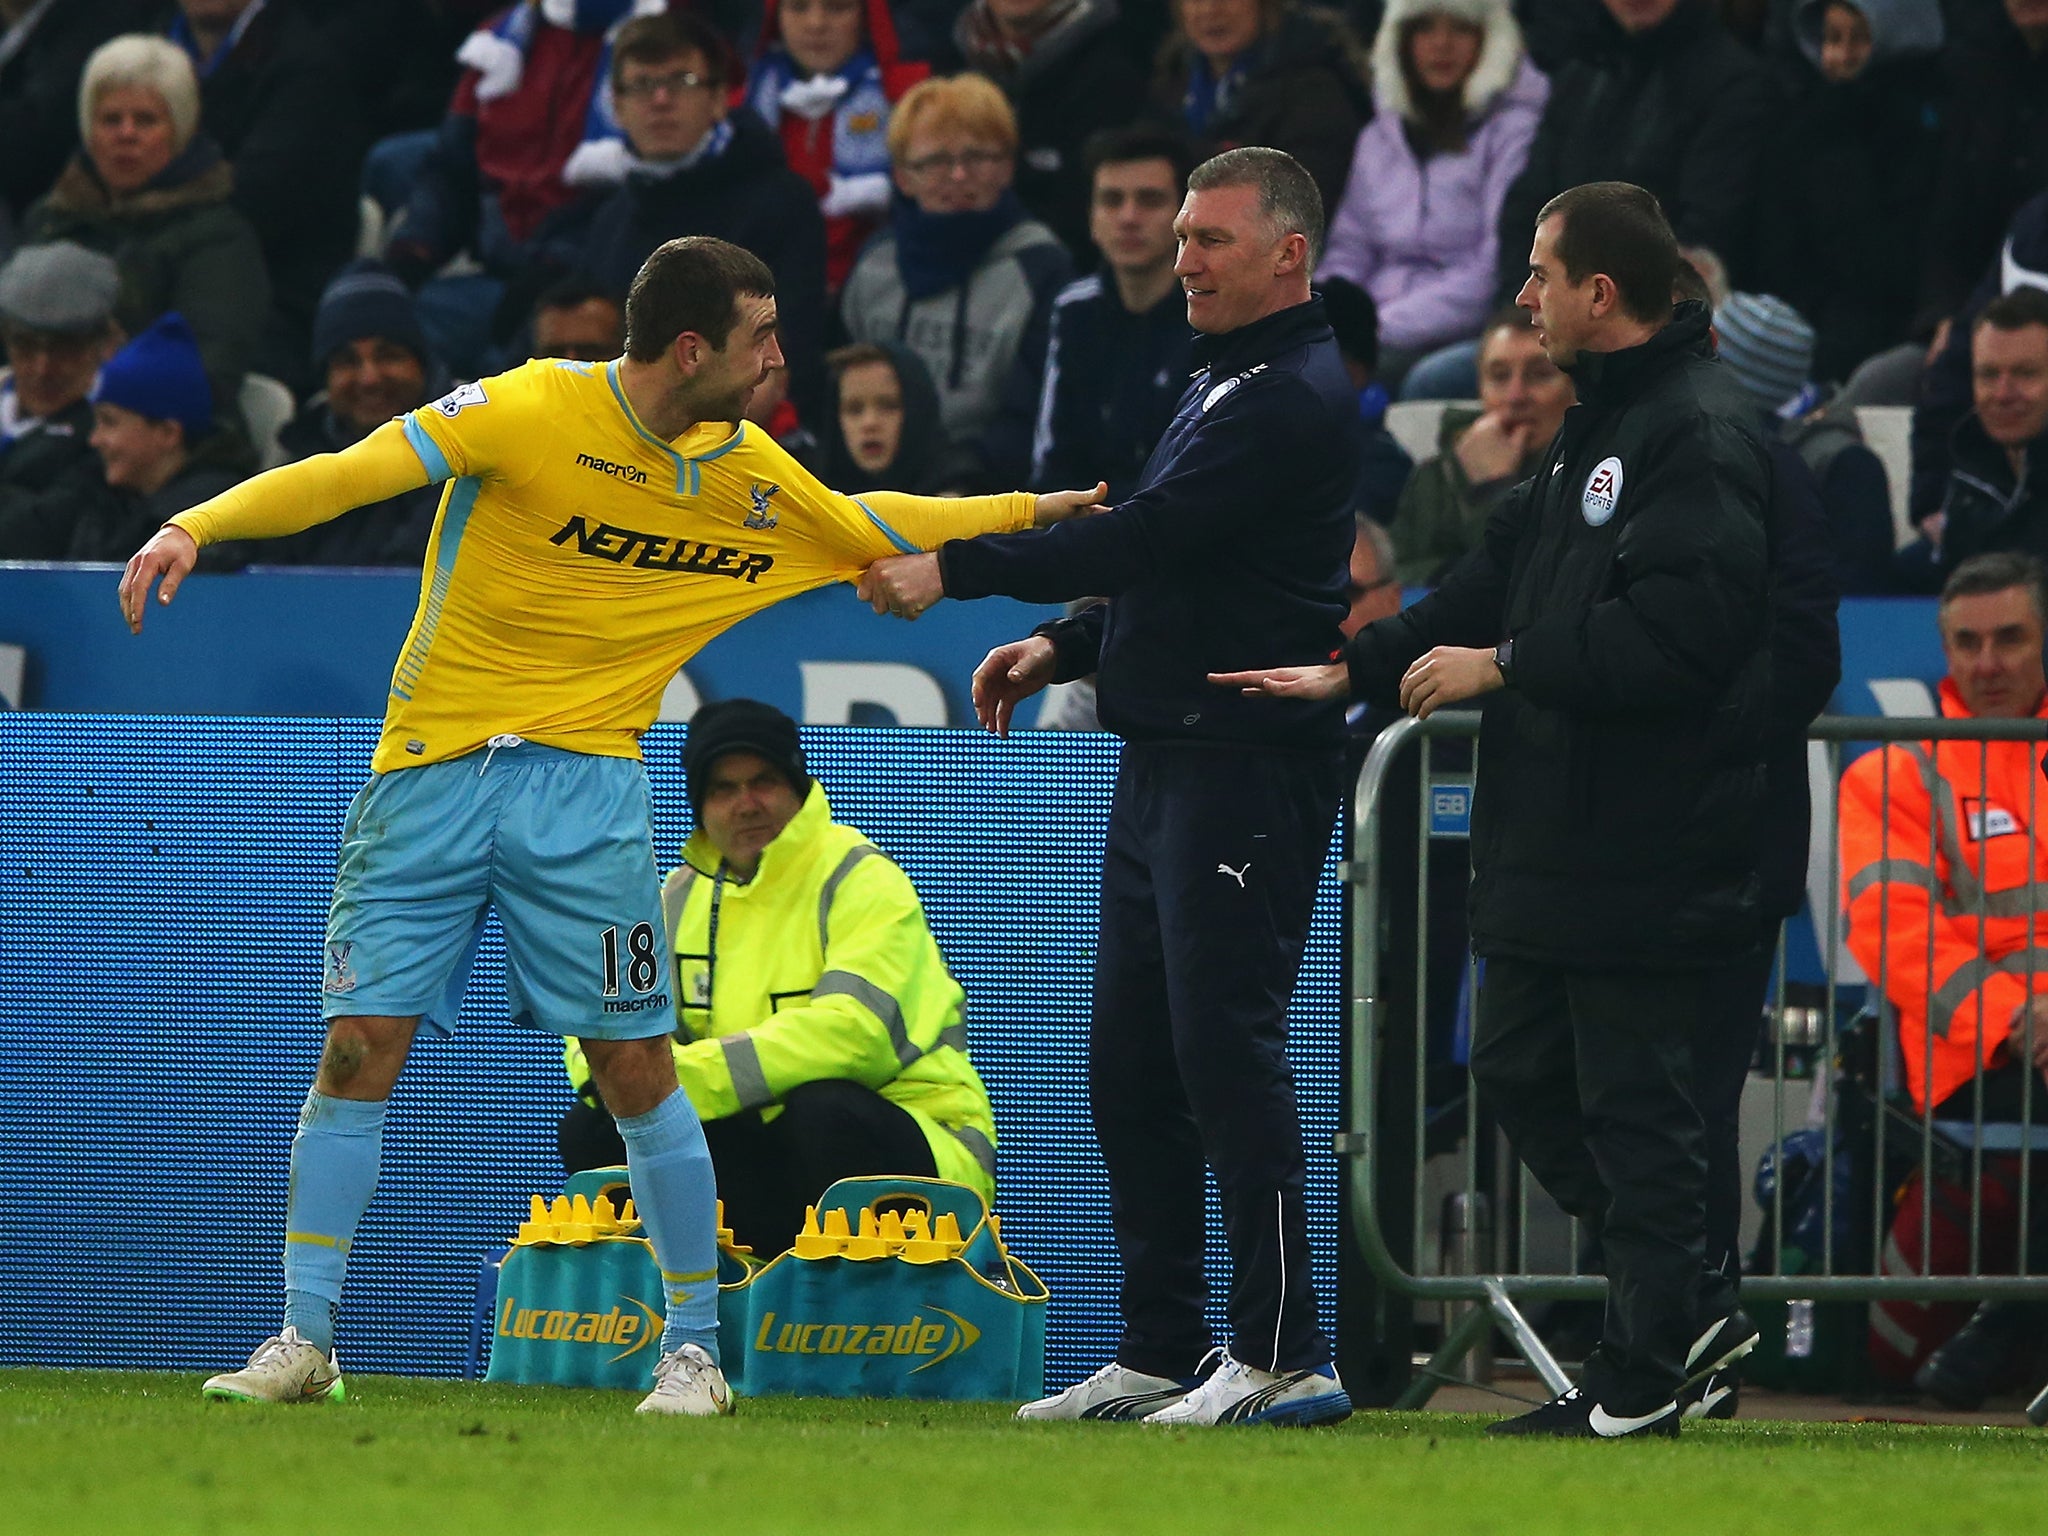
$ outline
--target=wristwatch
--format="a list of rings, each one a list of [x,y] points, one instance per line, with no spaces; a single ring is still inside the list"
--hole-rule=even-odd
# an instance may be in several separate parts
[[[1511,688],[1515,687],[1514,658],[1514,642],[1512,637],[1499,642],[1493,651],[1493,659],[1504,687]]]

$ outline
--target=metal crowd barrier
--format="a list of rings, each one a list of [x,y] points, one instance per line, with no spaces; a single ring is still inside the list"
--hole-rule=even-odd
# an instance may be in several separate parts
[[[1337,1143],[1357,1253],[1376,1282],[1398,1296],[1447,1306],[1445,1337],[1395,1406],[1421,1407],[1456,1367],[1501,1328],[1553,1394],[1567,1390],[1570,1379],[1523,1313],[1529,1302],[1603,1298],[1606,1280],[1579,1268],[1578,1223],[1571,1222],[1569,1265],[1543,1273],[1530,1265],[1530,1176],[1487,1132],[1467,1073],[1460,1135],[1463,1181],[1447,1200],[1444,1245],[1462,1247],[1462,1273],[1423,1273],[1429,1211],[1425,1207],[1429,1007],[1428,888],[1433,844],[1461,835],[1471,802],[1471,769],[1441,770],[1435,744],[1479,735],[1477,712],[1452,711],[1394,723],[1376,738],[1357,779],[1346,881],[1353,886],[1347,1109]],[[2033,1195],[2031,1151],[2048,1152],[2048,1123],[2035,1130],[2036,1102],[2048,1094],[2027,1069],[2019,1124],[1987,1122],[1980,1092],[1970,1121],[1938,1122],[1889,1089],[1900,1048],[1889,1008],[1864,1016],[1863,1028],[1875,1030],[1876,1081],[1865,1083],[1872,1171],[1866,1245],[1838,1253],[1835,1238],[1837,1132],[1844,1092],[1842,993],[1862,987],[1876,1003],[1878,983],[1864,982],[1846,948],[1836,794],[1845,764],[1844,745],[1975,741],[1981,764],[1995,741],[2048,742],[2048,721],[1827,716],[1813,722],[1808,741],[1817,853],[1807,881],[1823,978],[1819,1008],[1786,1006],[1786,934],[1780,932],[1773,998],[1759,1000],[1759,1035],[1773,1080],[1771,1148],[1781,1148],[1789,1130],[1784,1087],[1810,1047],[1828,1086],[1815,1094],[1822,1140],[1822,1261],[1817,1271],[1744,1277],[1744,1298],[1765,1301],[1970,1301],[2048,1297],[2048,1256],[2028,1254],[2026,1213]],[[1384,908],[1382,839],[1389,776],[1400,753],[1419,750],[1413,1018],[1390,1018],[1381,949]],[[2018,1150],[2018,1264],[2010,1273],[1985,1270],[1980,1195],[1986,1153]],[[1917,1275],[1880,1274],[1892,1212],[1884,1176],[1887,1147],[1910,1152],[1917,1145],[1922,1203]],[[1965,1273],[1930,1275],[1937,1148],[1951,1167],[1967,1167],[1970,1259]],[[1402,1029],[1413,1030],[1414,1094],[1410,1123],[1378,1123],[1383,1052]],[[1413,1160],[1408,1266],[1396,1257],[1380,1212],[1383,1164]],[[1941,815],[1930,815],[1925,848],[1893,851],[1886,826],[1883,880],[1920,863],[1935,868]],[[1486,1194],[1481,1171],[1499,1155],[1490,1183],[1511,1185],[1513,1221],[1486,1226],[1473,1219]],[[2030,856],[2024,913],[2035,914],[2037,941],[2048,947],[2048,920]],[[2025,834],[2032,840],[2046,786],[2030,772]],[[1781,1153],[1768,1230],[1784,1234],[1785,1184]],[[1463,981],[1475,1017],[1480,975],[1468,951]],[[1744,1148],[1744,1200],[1748,1200],[1755,1149]],[[1980,940],[1990,906],[1977,890],[1975,902]],[[2048,1423],[2048,1387],[2028,1413]],[[1888,805],[1894,765],[1886,758],[1880,786]],[[1933,1029],[1928,1028],[1925,1082],[1932,1083]],[[1926,991],[1934,994],[1931,930]],[[1985,1067],[1979,1030],[1977,1070]]]

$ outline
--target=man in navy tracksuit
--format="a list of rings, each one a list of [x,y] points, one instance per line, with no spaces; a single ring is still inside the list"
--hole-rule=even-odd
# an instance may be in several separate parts
[[[1090,1050],[1091,1099],[1123,1265],[1123,1333],[1114,1360],[1083,1382],[1019,1410],[1024,1418],[1149,1418],[1155,1423],[1329,1423],[1351,1411],[1317,1322],[1306,1232],[1303,1147],[1285,1044],[1285,1016],[1341,794],[1342,704],[1242,697],[1210,685],[1206,675],[1285,657],[1308,664],[1336,654],[1353,527],[1348,500],[1357,469],[1356,398],[1309,280],[1323,231],[1321,202],[1306,171],[1281,151],[1253,147],[1224,153],[1195,170],[1177,223],[1179,275],[1201,366],[1132,495],[1107,513],[1040,534],[985,536],[877,564],[861,585],[878,610],[914,615],[940,596],[1058,601],[1100,593],[1111,602],[992,651],[973,678],[982,723],[1003,734],[1017,703],[1051,682],[1097,672],[1101,720],[1125,741],[1107,838]],[[1215,1171],[1233,1264],[1228,1351],[1208,1377],[1202,1253],[1204,1163]]]

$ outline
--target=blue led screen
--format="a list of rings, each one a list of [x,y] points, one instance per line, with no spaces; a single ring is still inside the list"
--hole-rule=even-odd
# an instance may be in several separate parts
[[[0,1363],[210,1370],[237,1363],[276,1325],[289,1139],[319,1052],[320,943],[339,827],[368,766],[374,721],[0,714]],[[994,1099],[1000,1139],[997,1205],[1008,1241],[1050,1286],[1047,1380],[1061,1385],[1099,1364],[1113,1348],[1115,1266],[1104,1181],[1086,1118],[1085,1047],[1100,849],[1118,748],[1111,737],[1047,731],[998,740],[967,731],[805,728],[806,750],[840,820],[861,828],[905,868],[921,893],[940,945],[969,998],[970,1052]],[[480,1259],[508,1240],[531,1195],[560,1188],[554,1126],[569,1100],[555,1039],[509,1024],[496,926],[490,928],[454,1041],[420,1040],[393,1099],[381,1183],[352,1255],[339,1346],[348,1369],[455,1375],[465,1366]],[[1335,1276],[1339,896],[1334,863],[1327,869],[1293,1013],[1291,1049],[1303,1108],[1316,1278],[1328,1316]],[[688,830],[679,760],[684,727],[656,726],[646,741],[665,868]],[[1222,1243],[1211,1216],[1212,1289],[1223,1295]]]

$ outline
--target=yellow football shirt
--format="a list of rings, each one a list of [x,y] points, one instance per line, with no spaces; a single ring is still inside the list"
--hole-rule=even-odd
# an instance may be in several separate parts
[[[372,761],[377,772],[459,757],[501,734],[591,754],[634,757],[668,683],[682,664],[731,625],[783,598],[856,575],[875,559],[961,537],[1030,526],[1035,499],[1023,494],[950,500],[878,492],[854,498],[829,490],[754,424],[705,423],[670,443],[653,434],[634,413],[611,365],[540,360],[456,390],[401,419],[404,434],[431,479],[448,481],[426,555],[420,603],[394,672],[384,729]],[[259,531],[258,522],[310,524],[346,509],[259,516],[266,475],[241,489],[256,492],[210,516],[211,504],[179,517],[203,542]]]

